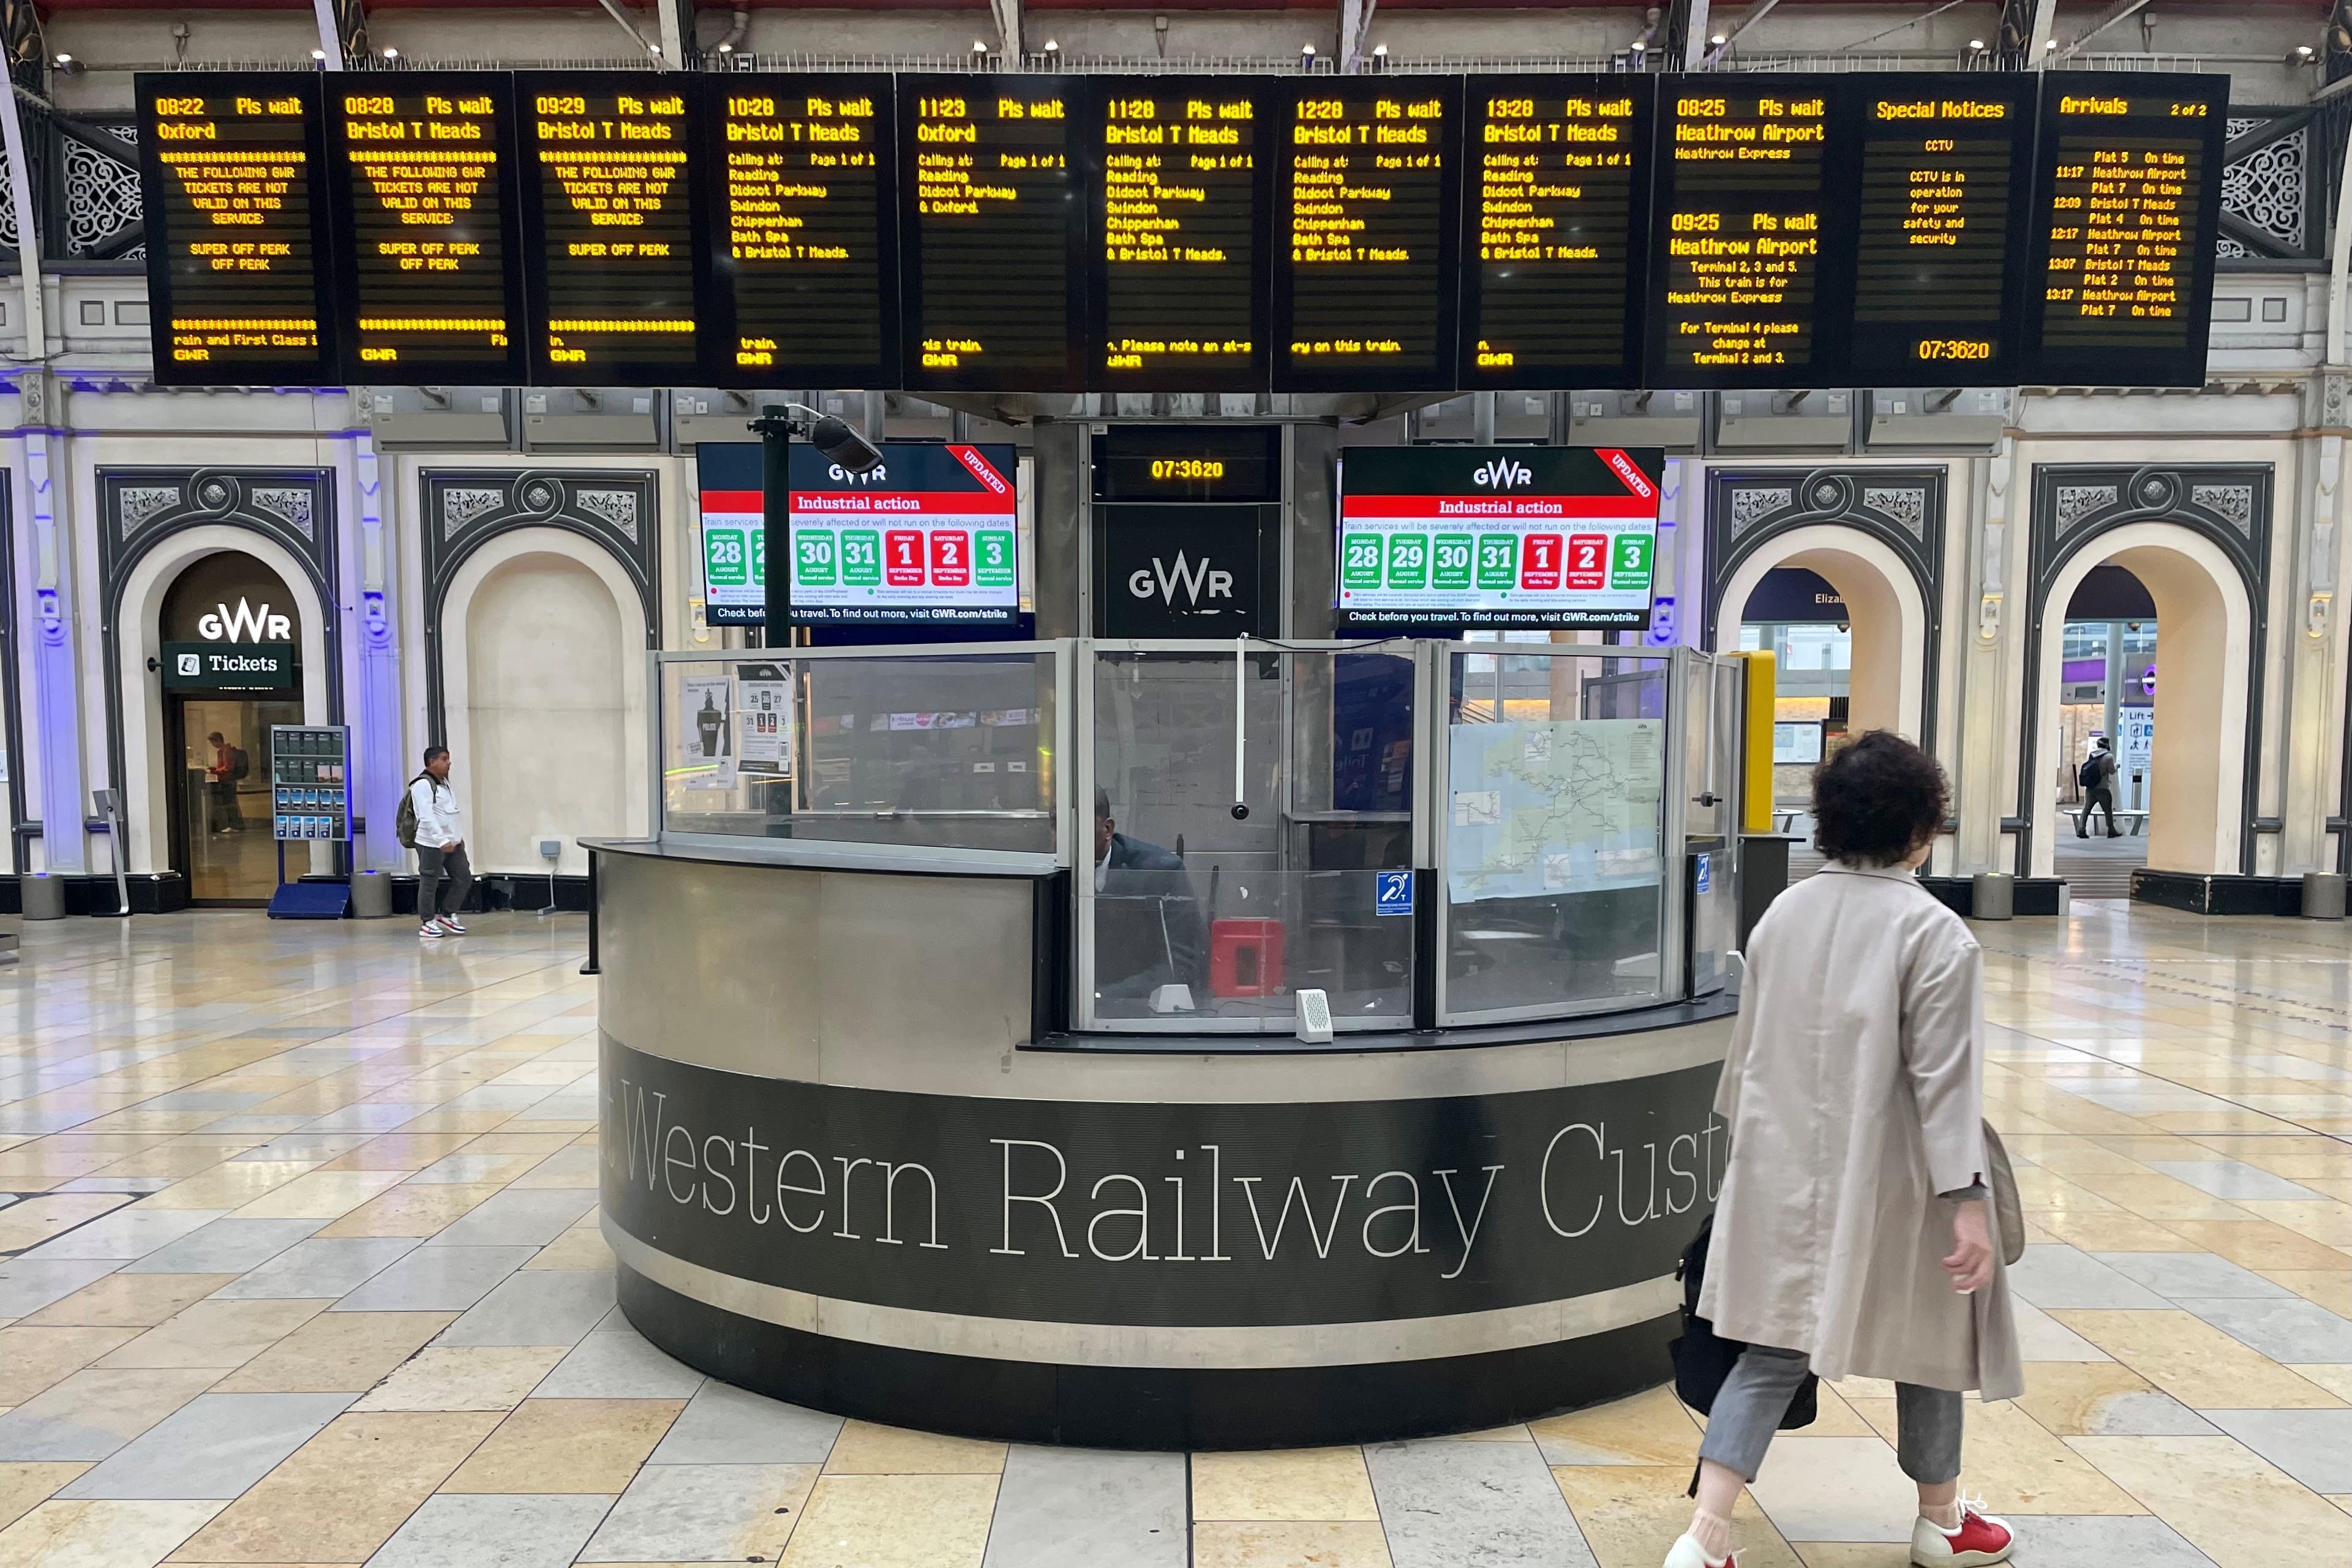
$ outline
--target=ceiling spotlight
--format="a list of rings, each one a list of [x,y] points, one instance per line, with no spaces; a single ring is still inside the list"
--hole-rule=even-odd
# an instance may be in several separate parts
[[[2044,46],[2045,51],[2054,51],[2058,47],[2056,39],[2046,40]]]
[[[54,63],[58,66],[70,66],[73,62],[73,56],[68,53],[59,52],[54,58]]]
[[[1310,43],[1303,46],[1301,52],[1303,57],[1313,57],[1317,52],[1315,47]]]
[[[1389,52],[1388,47],[1383,43],[1375,47],[1371,53],[1377,57],[1386,57]]]
[[[1646,42],[1643,40],[1635,40],[1632,46],[1633,52],[1638,55],[1645,51],[1646,47]]]
[[[1044,51],[1049,54],[1058,53],[1060,48],[1057,40],[1048,38],[1044,45]]]
[[[2298,46],[2295,52],[2299,57],[2306,60],[2312,57],[2315,53],[2314,48],[2310,46]]]
[[[314,47],[310,52],[310,57],[315,61],[323,61],[326,57],[325,50]]]
[[[730,42],[723,40],[717,45],[717,51],[722,54],[731,54],[734,50],[735,46]]]
[[[386,46],[382,51],[383,57],[388,60],[395,60],[400,57],[397,47]]]
[[[975,55],[982,55],[988,52],[988,47],[984,41],[976,38],[971,45],[971,53]]]
[[[1709,42],[1712,46],[1719,47],[1724,46],[1728,42],[1727,35],[1717,33],[1710,37]]]
[[[1969,47],[1973,51],[1982,51],[1987,47],[1984,40],[1978,38],[1973,38],[1969,41]]]

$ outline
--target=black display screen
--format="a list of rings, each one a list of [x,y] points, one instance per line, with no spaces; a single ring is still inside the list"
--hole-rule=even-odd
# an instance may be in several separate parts
[[[1465,89],[1460,384],[1465,387],[1533,389],[1625,386],[1639,373],[1655,84],[1647,77],[1489,76],[1470,78]]]
[[[340,74],[326,80],[326,127],[331,190],[341,235],[336,287],[345,373],[352,381],[505,382],[523,380],[524,323],[520,248],[515,240],[516,180],[509,74]]]
[[[685,78],[642,73],[524,72],[515,77],[526,214],[526,271],[534,328],[530,361],[533,380],[544,384],[666,383],[694,378],[699,370],[697,311],[698,230],[690,164],[693,138]]]
[[[138,79],[154,379],[163,384],[332,383],[340,379],[327,288],[330,225],[318,173],[325,160],[317,75],[173,73]]]
[[[2225,77],[2053,72],[2043,77],[2041,138],[2032,223],[2036,277],[2035,336],[2021,379],[2035,382],[2189,386],[2202,384],[2209,331],[2228,84]]]
[[[1089,379],[1105,390],[1260,390],[1266,384],[1269,347],[1265,319],[1268,227],[1272,171],[1264,84],[1248,78],[1139,78],[1100,80],[1087,122],[1087,205],[1090,224],[1087,280]]]
[[[2023,277],[2035,92],[2030,78],[1982,73],[1866,78],[1858,87],[1859,195],[1850,363],[1856,378],[1998,385],[2012,382],[2020,350],[2017,302]]]
[[[700,156],[713,237],[710,297],[704,316],[712,349],[709,374],[719,385],[873,387],[896,384],[899,369],[893,78],[875,75],[713,75],[702,78],[709,147]]]
[[[1281,435],[1278,426],[1112,426],[1094,438],[1092,478],[1094,498],[1098,501],[1279,501],[1282,497],[1280,463]]]
[[[903,254],[900,280],[904,312],[906,384],[914,389],[1061,391],[1081,388],[1083,218],[1076,167],[1083,130],[1084,78],[1040,76],[947,76],[902,78],[899,99]]]
[[[1460,78],[1316,78],[1283,84],[1275,101],[1281,148],[1276,191],[1273,387],[1276,391],[1340,392],[1451,388],[1454,384],[1462,81]]]
[[[1851,250],[1852,225],[1834,210],[1840,163],[1832,152],[1841,78],[1728,74],[1679,78],[1660,95],[1647,385],[1693,388],[1811,386],[1843,373],[1843,302],[1823,287],[1837,276],[1833,248]]]

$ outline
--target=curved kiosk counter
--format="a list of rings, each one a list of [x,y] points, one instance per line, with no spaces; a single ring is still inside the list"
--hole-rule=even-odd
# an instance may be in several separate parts
[[[660,833],[593,844],[602,987],[603,1209],[625,1314],[656,1345],[720,1379],[799,1403],[902,1426],[1026,1440],[1174,1449],[1310,1445],[1483,1427],[1615,1396],[1663,1381],[1676,1319],[1675,1262],[1717,1192],[1727,1145],[1708,1108],[1730,1028],[1738,685],[1727,663],[1568,644],[1183,645],[1068,642],[946,649],[810,651],[656,660]]]

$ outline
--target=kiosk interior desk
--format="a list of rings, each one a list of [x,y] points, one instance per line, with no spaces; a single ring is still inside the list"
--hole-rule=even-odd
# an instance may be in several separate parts
[[[1173,1449],[1303,1445],[1477,1428],[1619,1396],[1664,1379],[1679,1254],[1714,1201],[1727,1147],[1709,1107],[1732,1017],[1722,903],[1737,878],[1718,833],[1736,815],[1738,689],[1707,656],[1575,645],[1061,643],[654,657],[657,833],[597,843],[604,1218],[625,1312],[654,1343],[719,1378],[802,1403],[904,1426],[1032,1440]],[[1295,1026],[1299,990],[1326,993],[1334,1038],[1309,1045]]]

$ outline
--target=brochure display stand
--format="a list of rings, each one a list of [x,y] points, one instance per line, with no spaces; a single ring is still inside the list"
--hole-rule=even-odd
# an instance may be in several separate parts
[[[311,883],[287,880],[286,845],[326,841],[347,846],[352,837],[349,769],[350,729],[346,726],[271,726],[272,835],[277,841],[278,883],[267,909],[271,918],[340,919],[347,914],[350,894],[346,882]]]

